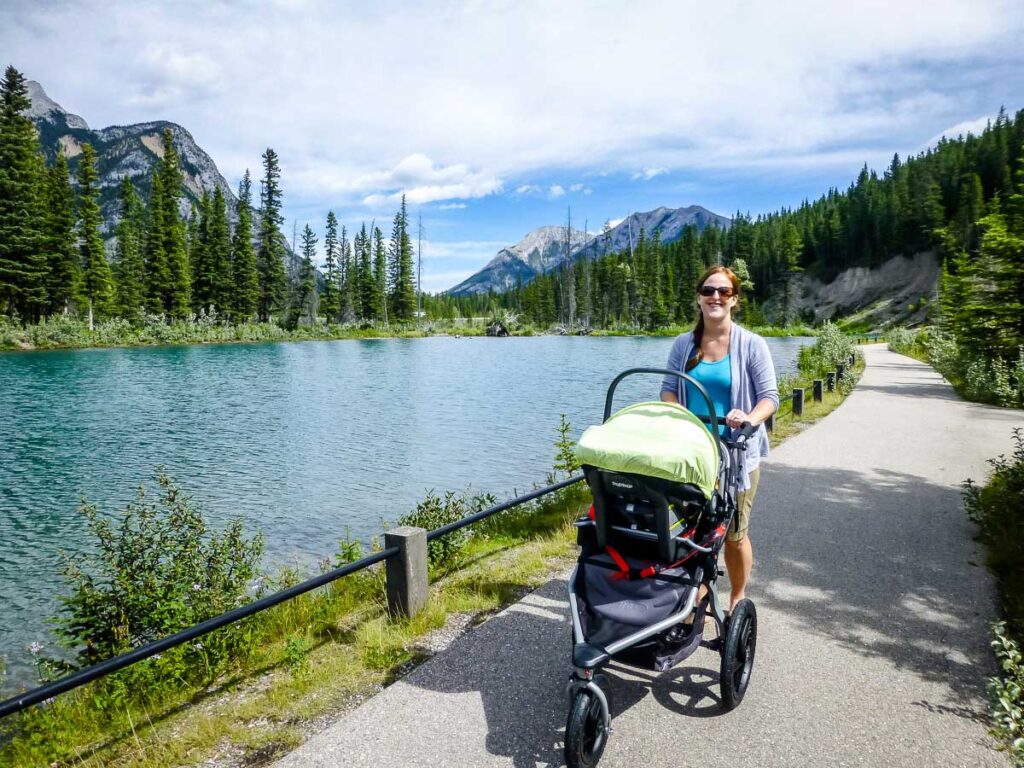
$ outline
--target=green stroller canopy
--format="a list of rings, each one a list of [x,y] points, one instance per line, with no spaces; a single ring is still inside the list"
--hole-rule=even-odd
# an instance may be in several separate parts
[[[713,493],[718,473],[718,444],[702,421],[680,405],[652,400],[628,406],[613,414],[604,424],[588,427],[580,438],[575,452],[580,464],[608,470],[642,475],[695,485],[709,499]]]

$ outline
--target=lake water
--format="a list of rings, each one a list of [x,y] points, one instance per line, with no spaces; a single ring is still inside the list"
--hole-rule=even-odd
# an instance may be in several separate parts
[[[24,665],[30,641],[53,645],[44,620],[55,612],[61,585],[59,552],[85,548],[85,528],[76,508],[82,496],[111,513],[121,508],[160,465],[201,504],[214,522],[240,515],[249,530],[264,530],[268,561],[312,570],[317,560],[332,555],[345,529],[365,540],[414,507],[427,489],[487,491],[503,499],[542,483],[552,464],[559,413],[568,415],[574,436],[601,419],[607,384],[623,368],[665,365],[672,338],[437,338],[120,349],[0,354],[0,655],[8,656],[12,679],[33,682]],[[780,375],[795,370],[798,350],[809,338],[769,338],[768,343]],[[621,384],[617,404],[657,398],[659,379],[640,375]]]

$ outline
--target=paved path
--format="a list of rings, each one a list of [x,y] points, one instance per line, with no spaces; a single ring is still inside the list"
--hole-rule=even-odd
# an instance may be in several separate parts
[[[1007,758],[993,750],[986,734],[983,680],[992,670],[987,623],[994,615],[992,585],[960,507],[958,485],[965,477],[984,478],[987,458],[1010,450],[1012,427],[1024,425],[1024,413],[964,403],[931,368],[877,346],[865,349],[868,367],[855,392],[833,414],[780,446],[765,469],[751,533],[757,559],[751,596],[758,606],[760,630],[754,675],[745,702],[725,715],[718,705],[718,655],[702,649],[679,667],[657,676],[614,667],[612,685],[614,730],[600,765],[652,768],[686,766],[1009,766]],[[354,766],[562,766],[562,736],[568,704],[562,688],[569,672],[570,642],[564,579],[556,579],[456,641],[453,645],[277,763],[279,768]]]

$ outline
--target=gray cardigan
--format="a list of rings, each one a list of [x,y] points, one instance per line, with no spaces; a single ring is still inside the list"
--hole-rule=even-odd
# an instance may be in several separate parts
[[[731,375],[731,407],[740,409],[748,413],[762,400],[771,400],[777,408],[779,404],[779,395],[773,361],[765,341],[762,337],[734,323],[732,329],[729,348]],[[751,440],[751,444],[744,454],[741,491],[749,487],[749,474],[758,467],[761,459],[769,455],[769,446],[766,429],[762,423]],[[693,354],[693,331],[678,335],[673,344],[666,367],[670,370],[683,371],[685,363]],[[660,390],[674,393],[683,407],[687,406],[683,379],[665,376]],[[702,403],[699,410],[705,410]]]

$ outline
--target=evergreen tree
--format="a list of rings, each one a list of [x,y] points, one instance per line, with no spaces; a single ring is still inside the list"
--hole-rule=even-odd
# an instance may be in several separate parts
[[[209,232],[211,213],[211,199],[209,193],[204,191],[197,209],[193,204],[187,227],[187,235],[189,262],[191,269],[191,286],[192,310],[196,313],[205,312],[214,304],[213,271],[209,251]]]
[[[207,231],[206,255],[210,272],[211,303],[222,315],[229,316],[231,312],[233,288],[232,281],[231,236],[224,195],[220,188],[216,186],[210,204],[209,220]]]
[[[163,177],[158,168],[153,175],[149,199],[145,214],[146,222],[144,250],[146,304],[152,314],[166,314],[167,308],[165,298],[169,292],[170,274],[165,246],[165,213]]]
[[[180,214],[179,203],[182,192],[182,180],[178,153],[174,146],[171,128],[166,128],[162,136],[163,156],[157,172],[161,177],[162,197],[162,224],[163,252],[166,259],[166,269],[167,281],[161,292],[164,311],[171,317],[183,318],[188,317],[190,310],[191,271],[189,267],[186,234],[186,225]]]
[[[353,323],[359,314],[358,270],[351,243],[347,237],[347,228],[343,226],[339,246],[339,279],[341,284],[340,293],[340,318],[343,323]]]
[[[90,331],[94,325],[94,317],[106,317],[112,309],[113,290],[111,270],[106,258],[103,241],[100,234],[101,216],[99,201],[98,176],[95,167],[95,156],[92,146],[88,143],[82,145],[82,155],[78,166],[79,204],[78,212],[80,261],[83,275],[82,286],[88,306],[88,316]]]
[[[374,315],[375,319],[390,321],[387,302],[387,256],[383,241],[383,234],[379,227],[373,227],[373,275],[372,282]]]
[[[273,311],[280,309],[287,289],[287,276],[284,263],[286,249],[280,229],[283,219],[281,215],[282,195],[279,182],[280,172],[278,157],[274,149],[268,148],[263,155],[264,178],[262,186],[258,244],[256,265],[259,282],[258,312],[260,321],[268,322]]]
[[[68,314],[76,301],[80,287],[80,272],[77,259],[77,240],[75,232],[75,214],[74,193],[71,186],[68,167],[62,151],[48,172],[46,234],[46,252],[48,265],[46,286],[49,314]]]
[[[12,66],[8,66],[0,88],[0,306],[5,304],[8,317],[12,319],[17,311],[27,321],[38,321],[47,306],[46,282],[47,268],[44,213],[43,209],[44,169],[35,129],[31,121],[23,113],[31,106],[24,77]]]
[[[247,168],[239,187],[236,226],[232,243],[232,265],[233,299],[231,308],[233,319],[237,322],[247,321],[256,313],[260,295],[260,285],[256,265],[256,256],[253,248],[251,203],[252,199],[250,174]]]
[[[325,262],[324,285],[323,293],[319,305],[320,313],[331,323],[338,321],[340,310],[340,299],[339,292],[340,279],[337,219],[333,211],[328,211],[325,233]]]
[[[293,328],[303,319],[310,325],[315,325],[317,302],[314,265],[316,246],[318,240],[310,226],[305,224],[302,235],[302,259],[291,310],[291,320],[289,324]]]
[[[405,321],[413,318],[416,310],[416,298],[415,277],[413,263],[413,251],[408,231],[408,221],[405,196],[403,193],[400,211],[395,215],[389,251],[389,301],[392,311],[392,320]]]
[[[119,315],[137,321],[145,310],[145,266],[143,258],[143,208],[141,200],[131,180],[125,175],[119,188],[120,219],[116,229],[116,244],[114,266],[114,272],[116,287],[116,311]]]

